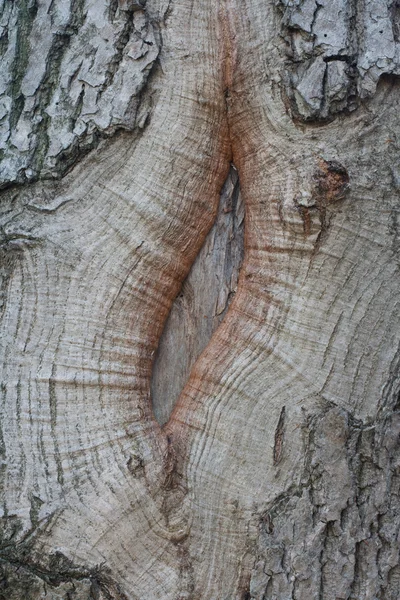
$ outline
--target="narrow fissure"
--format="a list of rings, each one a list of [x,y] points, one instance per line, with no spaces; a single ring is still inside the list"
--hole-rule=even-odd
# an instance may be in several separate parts
[[[221,191],[217,217],[179,293],[174,302],[162,333],[154,360],[150,384],[153,412],[160,425],[167,423],[174,407],[188,379],[194,364],[208,344],[212,336],[222,321],[236,292],[240,269],[244,256],[244,206],[241,198],[238,171],[232,162],[231,167]],[[222,86],[226,101],[226,111],[228,116],[230,91],[232,90],[237,58],[235,12],[230,0],[221,0],[218,11],[218,17],[222,41],[221,49],[222,75]]]
[[[238,175],[233,165],[221,192],[217,218],[204,243],[173,305],[161,336],[152,371],[151,390],[154,414],[161,426],[167,422],[175,404],[189,377],[190,372],[194,363],[208,344],[214,332],[221,323],[236,292],[239,273],[244,254],[244,208],[240,193]]]

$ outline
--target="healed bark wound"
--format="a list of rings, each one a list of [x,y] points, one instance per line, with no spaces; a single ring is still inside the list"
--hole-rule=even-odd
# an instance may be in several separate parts
[[[89,121],[97,132],[102,95],[124,89],[121,108],[141,105],[147,118],[130,121],[135,133],[119,132],[81,160],[63,179],[10,188],[2,194],[2,274],[4,278],[1,331],[4,358],[1,379],[1,563],[6,600],[49,598],[194,600],[295,599],[393,600],[399,596],[398,447],[400,317],[398,307],[398,135],[399,129],[397,12],[371,2],[372,26],[359,11],[354,28],[351,2],[312,5],[311,31],[305,35],[309,3],[238,0],[148,0],[144,11],[133,2],[27,2],[1,4],[6,70],[16,46],[4,37],[10,19],[19,14],[21,29],[36,56],[33,31],[51,19],[57,31],[37,35],[56,43],[58,34],[71,36],[68,49],[81,39],[99,38],[85,72],[88,86],[66,121],[73,135],[56,154],[55,166],[65,151],[75,161],[73,124],[86,122],[80,109],[93,97]],[[238,171],[245,210],[245,254],[236,293],[223,320],[194,365],[168,421],[162,429],[152,414],[150,387],[152,365],[168,314],[217,215],[220,192],[232,162]],[[22,181],[26,164],[45,165],[58,136],[51,134],[48,146],[37,146],[34,132],[26,149],[11,140],[24,139],[23,118],[45,133],[58,90],[82,89],[84,60],[75,80],[52,71],[30,95],[23,86],[22,73],[30,73],[26,43],[13,63],[14,83],[9,95],[5,139],[16,161],[5,160],[9,182]],[[134,97],[130,96],[128,45],[145,43],[152,31],[156,44],[145,53]],[[341,58],[349,45],[360,50],[352,81],[362,102],[351,103]],[[383,45],[376,44],[376,22],[393,25]],[[287,73],[288,39],[297,49],[289,79]],[[82,8],[76,30],[67,32],[74,6]],[[105,135],[113,131],[113,119],[106,101]],[[141,85],[154,64],[146,91]],[[363,47],[374,42],[373,58]]]

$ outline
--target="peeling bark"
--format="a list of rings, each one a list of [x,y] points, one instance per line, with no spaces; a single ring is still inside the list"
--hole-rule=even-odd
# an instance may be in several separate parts
[[[158,56],[160,42],[157,33],[160,21],[160,15],[151,14],[138,2],[113,2],[81,0],[22,0],[18,2],[5,1],[0,4],[0,38],[3,42],[1,54],[2,68],[0,79],[0,186],[37,180],[40,176],[50,178],[62,176],[82,155],[98,145],[100,139],[109,136],[119,129],[133,130],[144,127],[149,111],[149,100],[143,101],[141,96],[146,82]]]
[[[354,111],[361,101],[375,94],[378,81],[384,75],[400,75],[400,49],[398,31],[399,16],[397,2],[382,0],[361,3],[356,0],[336,0],[328,2],[324,0],[279,0],[277,4],[282,12],[283,35],[287,43],[288,62],[288,76],[286,82],[286,92],[290,100],[294,117],[308,121],[317,121],[330,119],[342,111]]]
[[[0,598],[114,600],[239,600],[250,599],[393,600],[400,595],[398,481],[400,318],[398,307],[399,110],[397,6],[368,1],[355,14],[355,3],[160,0],[72,2],[2,2],[0,41],[7,103],[4,114],[4,189],[1,195],[2,356],[0,420],[1,488]],[[242,266],[240,228],[245,205],[244,259]],[[385,32],[384,42],[375,44],[377,26]]]

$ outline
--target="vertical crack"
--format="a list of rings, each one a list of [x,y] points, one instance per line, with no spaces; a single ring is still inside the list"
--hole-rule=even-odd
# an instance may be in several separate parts
[[[194,363],[209,342],[212,335],[224,318],[236,292],[239,274],[244,254],[244,210],[239,189],[238,173],[232,166],[221,193],[218,214],[213,227],[209,233],[200,252],[173,305],[160,340],[153,367],[151,383],[151,391],[154,413],[160,424],[166,423],[179,396],[188,378]]]

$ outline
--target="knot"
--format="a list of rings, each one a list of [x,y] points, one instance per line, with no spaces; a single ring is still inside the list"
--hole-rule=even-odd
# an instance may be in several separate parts
[[[349,188],[349,176],[345,167],[336,161],[326,161],[321,158],[319,162],[319,167],[314,176],[316,206],[326,206],[329,204],[342,200],[345,196]]]

